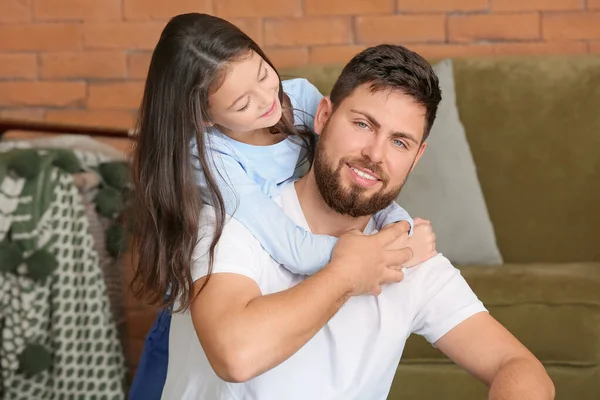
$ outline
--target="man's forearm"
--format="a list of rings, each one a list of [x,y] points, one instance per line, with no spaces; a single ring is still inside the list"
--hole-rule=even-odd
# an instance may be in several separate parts
[[[489,396],[489,400],[552,400],[555,396],[555,391],[554,386],[544,368],[537,360],[526,358],[514,358],[506,362],[498,372],[491,384]]]
[[[220,322],[217,346],[226,353],[224,371],[225,379],[235,381],[245,381],[261,374],[285,361],[303,346],[317,333],[350,297],[350,285],[328,267],[324,269],[291,288],[281,292],[256,297],[251,300],[238,312],[227,314],[226,320]]]

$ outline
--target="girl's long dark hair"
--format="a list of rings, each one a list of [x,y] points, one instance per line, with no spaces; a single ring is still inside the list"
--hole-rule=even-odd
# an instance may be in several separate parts
[[[188,309],[193,297],[193,283],[190,270],[193,252],[198,240],[199,219],[203,204],[192,163],[191,144],[196,137],[200,165],[205,175],[209,193],[204,193],[215,207],[216,224],[209,252],[209,276],[212,269],[215,247],[222,233],[226,215],[222,196],[210,171],[203,138],[206,122],[211,120],[209,113],[209,95],[219,88],[225,76],[225,68],[229,62],[241,59],[254,50],[275,70],[272,64],[257,44],[237,27],[222,19],[205,14],[191,13],[176,16],[170,20],[164,29],[152,56],[137,125],[138,136],[133,161],[133,200],[131,213],[134,230],[133,250],[136,258],[136,265],[132,286],[135,295],[146,299],[151,303],[169,307],[178,302],[177,311]],[[272,131],[290,134],[300,134],[286,116],[282,117]],[[314,146],[312,136],[302,134],[308,142],[309,154]],[[280,97],[285,95],[280,83]]]

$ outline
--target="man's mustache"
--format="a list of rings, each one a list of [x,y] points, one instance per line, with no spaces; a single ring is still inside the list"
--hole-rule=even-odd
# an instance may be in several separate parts
[[[342,159],[340,163],[340,167],[345,164],[348,164],[355,167],[362,168],[372,171],[373,173],[377,175],[384,185],[388,184],[389,179],[388,175],[383,170],[379,163],[373,163],[370,159],[366,157],[358,158],[353,158],[347,157]]]

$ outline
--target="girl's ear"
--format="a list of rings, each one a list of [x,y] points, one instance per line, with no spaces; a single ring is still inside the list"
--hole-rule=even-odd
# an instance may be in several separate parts
[[[324,96],[321,100],[318,106],[315,117],[314,124],[314,129],[316,134],[319,135],[321,134],[322,130],[330,116],[332,111],[332,104],[328,96]]]

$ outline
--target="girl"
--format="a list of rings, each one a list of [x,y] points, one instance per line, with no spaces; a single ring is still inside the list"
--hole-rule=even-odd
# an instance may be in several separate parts
[[[322,97],[318,90],[304,79],[281,81],[274,67],[257,44],[235,26],[222,19],[202,14],[185,14],[173,18],[166,26],[154,51],[148,73],[138,126],[139,137],[133,163],[135,194],[134,210],[136,254],[139,258],[133,282],[134,293],[169,308],[179,299],[178,311],[185,310],[191,301],[193,284],[190,273],[192,254],[198,239],[199,216],[203,202],[215,207],[217,218],[216,234],[210,248],[210,264],[227,215],[237,219],[258,239],[275,260],[295,274],[313,274],[329,262],[337,238],[312,234],[294,224],[273,200],[281,184],[303,173],[311,159],[315,138],[311,132],[312,118]],[[132,390],[131,397],[149,399],[160,396],[166,371],[169,319],[167,310],[161,312],[150,333]],[[414,255],[411,266],[431,257],[432,237],[426,229],[422,236],[411,238]],[[375,217],[379,226],[400,221],[414,222],[403,209],[394,203]]]

